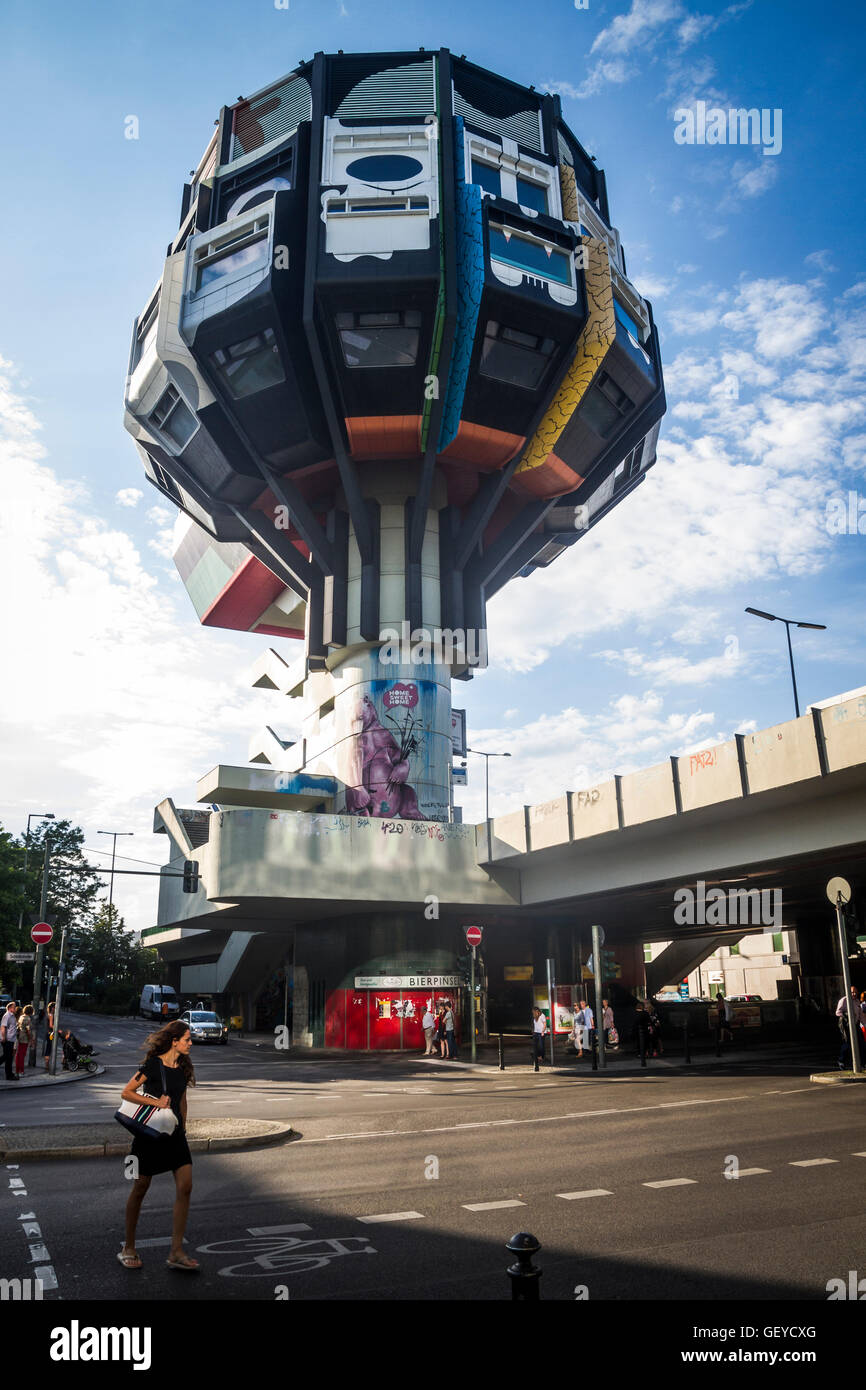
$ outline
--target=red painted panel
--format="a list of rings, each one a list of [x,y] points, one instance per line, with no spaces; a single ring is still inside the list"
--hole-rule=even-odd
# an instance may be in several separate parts
[[[202,617],[201,622],[205,625],[247,631],[285,588],[285,583],[254,556],[250,556],[232,576]]]
[[[346,1046],[350,1048],[367,1050],[368,991],[347,990],[346,1015],[347,1021]]]
[[[346,1023],[347,991],[343,989],[337,989],[329,992],[326,998],[325,1011],[325,1046],[341,1048],[346,1046]]]
[[[422,1021],[430,994],[418,991],[403,991],[403,1050],[424,1052],[425,1042]]]
[[[399,990],[369,990],[370,1049],[400,1049],[400,1004],[401,994]]]

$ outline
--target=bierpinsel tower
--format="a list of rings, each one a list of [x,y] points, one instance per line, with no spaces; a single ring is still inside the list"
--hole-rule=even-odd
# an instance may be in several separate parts
[[[658,338],[650,306],[628,279],[624,252],[611,218],[604,174],[562,119],[559,97],[515,84],[448,52],[318,55],[267,88],[220,111],[211,140],[182,193],[180,220],[153,292],[134,325],[124,417],[151,483],[190,519],[174,560],[202,623],[300,642],[262,649],[252,681],[300,699],[300,738],[269,728],[254,735],[249,757],[259,779],[237,803],[391,821],[451,822],[451,688],[486,660],[486,602],[506,584],[554,561],[639,485],[652,462],[665,401]],[[229,805],[231,788],[217,776],[201,799]]]

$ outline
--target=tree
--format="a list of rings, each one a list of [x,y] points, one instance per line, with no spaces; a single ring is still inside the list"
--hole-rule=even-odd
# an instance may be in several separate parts
[[[156,952],[151,948],[143,948],[127,929],[116,907],[102,903],[93,921],[78,926],[71,932],[67,942],[67,956],[69,967],[69,989],[92,996],[97,1005],[127,1007],[138,997],[144,984],[158,978]]]

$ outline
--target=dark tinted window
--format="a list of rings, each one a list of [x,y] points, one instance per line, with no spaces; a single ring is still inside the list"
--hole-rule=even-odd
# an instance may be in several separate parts
[[[509,230],[491,224],[489,232],[490,257],[519,268],[532,275],[536,275],[570,286],[572,283],[570,257],[564,250],[513,233]]]
[[[602,372],[597,381],[590,389],[579,412],[582,419],[600,436],[605,437],[610,434],[633,407],[633,403],[630,399],[605,372]]]
[[[269,327],[262,332],[214,353],[211,360],[220,377],[232,395],[237,399],[253,394],[285,380],[285,375],[274,333]]]
[[[542,213],[548,213],[547,191],[542,185],[517,176],[517,200],[520,205],[531,208]]]
[[[494,321],[487,321],[479,369],[480,374],[513,385],[533,390],[540,384],[556,347],[555,340],[540,337],[501,325]]]
[[[501,196],[501,179],[499,169],[472,158],[471,165],[472,182],[478,185],[487,192],[496,196]]]
[[[407,310],[401,311],[354,313],[342,313],[335,315],[345,363],[350,368],[376,368],[414,365],[417,359],[420,335],[421,315],[418,311]]]

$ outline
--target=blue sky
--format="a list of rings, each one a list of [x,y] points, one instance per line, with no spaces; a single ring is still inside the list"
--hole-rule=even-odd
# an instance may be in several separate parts
[[[490,670],[454,694],[468,708],[470,743],[511,749],[511,762],[491,765],[493,810],[506,810],[793,714],[783,629],[744,615],[746,605],[828,624],[829,631],[794,636],[802,705],[864,684],[865,535],[827,532],[827,501],[854,491],[866,524],[866,269],[862,214],[864,187],[862,6],[771,0],[726,5],[667,0],[552,0],[430,4],[351,0],[170,4],[43,4],[6,14],[1,69],[6,101],[0,402],[8,524],[1,561],[14,594],[8,643],[19,654],[2,716],[8,768],[0,820],[17,831],[30,810],[52,809],[84,824],[90,845],[98,828],[135,829],[135,855],[159,861],[165,842],[151,838],[150,809],[165,793],[193,805],[195,778],[217,762],[245,761],[248,733],[264,722],[291,731],[285,704],[247,689],[244,676],[263,639],[201,630],[170,562],[172,515],[146,483],[120,417],[131,324],[155,281],[178,218],[182,183],[201,155],[221,105],[264,86],[316,51],[447,47],[516,80],[560,92],[567,121],[607,173],[612,219],[622,234],[631,279],[652,302],[660,326],[669,399],[656,468],[625,505],[547,571],[513,583],[490,605]],[[712,106],[781,109],[783,142],[777,157],[756,147],[676,145],[674,112],[702,100]],[[153,894],[140,880],[116,895],[135,926],[153,921]],[[483,810],[483,778],[478,771],[462,797],[468,817]],[[139,139],[123,137],[128,115],[139,118]]]

